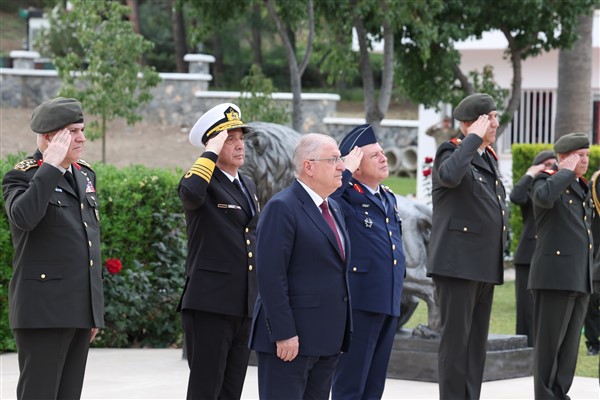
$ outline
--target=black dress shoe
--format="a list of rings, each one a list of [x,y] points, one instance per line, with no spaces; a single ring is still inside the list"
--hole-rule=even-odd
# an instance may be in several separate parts
[[[599,349],[593,346],[588,346],[588,348],[587,355],[591,356],[595,356],[599,354]]]

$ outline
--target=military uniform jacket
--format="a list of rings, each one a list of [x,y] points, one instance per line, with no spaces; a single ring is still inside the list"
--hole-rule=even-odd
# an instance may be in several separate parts
[[[503,255],[507,240],[508,215],[505,190],[498,173],[495,157],[490,157],[494,169],[476,152],[483,140],[475,134],[468,134],[463,140],[453,139],[440,145],[436,154],[432,177],[433,203],[432,232],[429,246],[428,275],[438,275],[496,284],[503,284]],[[485,151],[491,153],[490,147]]]
[[[187,225],[188,251],[186,266],[186,283],[178,309],[190,309],[242,317],[251,317],[257,294],[255,267],[256,226],[259,216],[259,208],[255,186],[249,177],[239,174],[252,198],[256,212],[254,217],[245,198],[231,181],[215,164],[218,157],[214,152],[204,152],[184,177],[180,181],[178,191],[185,213]]]
[[[590,181],[589,186],[592,194],[592,198],[594,206],[592,222],[592,230],[594,241],[594,266],[593,279],[596,284],[595,292],[600,293],[598,286],[600,286],[600,181],[600,171],[597,171]]]
[[[536,238],[533,205],[531,198],[531,184],[534,178],[526,174],[515,184],[510,196],[510,200],[515,204],[519,204],[523,223],[518,245],[514,257],[514,264],[518,264],[529,265],[536,245]]]
[[[59,169],[42,162],[42,153],[38,150],[32,157],[22,161],[3,176],[2,189],[14,247],[13,275],[9,285],[9,320],[12,329],[27,328],[83,328],[104,327],[103,313],[102,261],[100,251],[99,207],[95,184],[95,174],[87,164],[81,160],[71,167],[79,192],[77,196]]]
[[[593,240],[591,231],[592,203],[589,192],[582,178],[578,182],[573,171],[563,169],[558,171],[554,170],[546,170],[537,175],[533,181],[532,192],[537,234],[538,238],[531,265],[528,288],[573,291],[590,293],[592,289],[592,266]]]
[[[405,256],[402,241],[402,224],[397,208],[395,196],[384,187],[380,187],[380,194],[386,198],[387,212],[382,203],[363,185],[352,177],[351,171],[346,170],[343,174],[342,186],[331,197],[337,200],[342,207],[352,246],[349,273],[349,282],[353,309],[395,316],[400,316],[401,297],[405,272]]]

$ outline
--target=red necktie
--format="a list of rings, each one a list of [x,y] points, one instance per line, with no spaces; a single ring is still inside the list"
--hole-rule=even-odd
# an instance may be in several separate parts
[[[327,201],[323,201],[319,207],[321,208],[323,217],[326,221],[332,230],[334,234],[341,254],[343,259],[345,259],[344,254],[342,243],[340,238],[333,218],[329,210]]]

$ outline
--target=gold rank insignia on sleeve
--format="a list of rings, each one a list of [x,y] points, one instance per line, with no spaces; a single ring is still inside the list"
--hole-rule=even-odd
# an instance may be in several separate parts
[[[25,172],[26,171],[32,168],[37,167],[38,167],[38,163],[36,160],[32,159],[25,159],[17,163],[14,167],[14,169]]]
[[[214,162],[208,158],[204,157],[199,157],[194,164],[186,174],[184,178],[189,178],[193,175],[196,175],[205,180],[206,182],[210,182],[215,166],[215,162]]]

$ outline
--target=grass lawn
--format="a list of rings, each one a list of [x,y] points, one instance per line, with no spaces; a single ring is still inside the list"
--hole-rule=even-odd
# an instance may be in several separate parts
[[[416,195],[416,178],[398,177],[393,177],[389,177],[383,181],[383,184],[389,186],[392,191],[396,194],[401,195]]]
[[[515,310],[514,281],[510,281],[495,288],[494,300],[490,325],[490,333],[509,334],[514,334],[515,330]],[[586,377],[594,377],[598,378],[599,366],[599,361],[598,356],[588,356],[585,344],[585,339],[582,332],[580,344],[576,373],[577,376]],[[411,329],[421,323],[426,325],[427,321],[427,308],[425,303],[421,301],[410,320],[406,323],[405,328]]]

